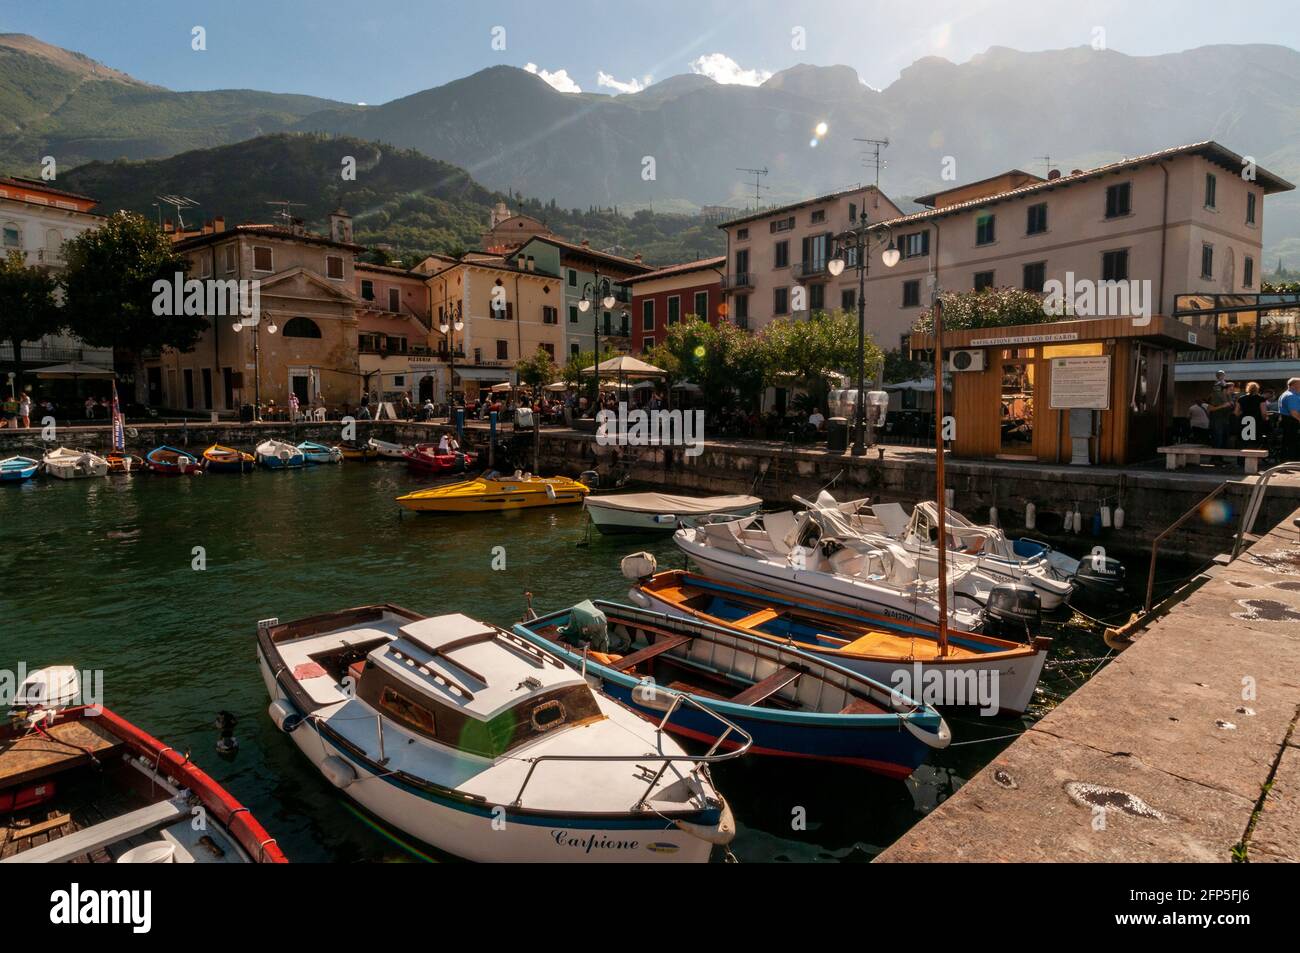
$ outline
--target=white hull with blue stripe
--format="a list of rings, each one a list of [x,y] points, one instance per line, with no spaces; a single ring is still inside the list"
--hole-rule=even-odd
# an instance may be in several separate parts
[[[281,625],[275,621],[258,627],[259,663],[271,700],[271,717],[328,780],[397,835],[468,860],[528,862],[702,862],[735,831],[729,810],[698,757],[690,757],[666,734],[590,687],[580,673],[514,635],[455,614],[427,619],[396,607],[376,605]]]

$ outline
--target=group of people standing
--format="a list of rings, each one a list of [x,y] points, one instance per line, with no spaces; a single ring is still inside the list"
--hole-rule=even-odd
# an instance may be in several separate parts
[[[1282,460],[1287,461],[1300,460],[1300,377],[1291,378],[1282,394],[1276,398],[1272,390],[1262,390],[1257,382],[1248,382],[1242,391],[1236,383],[1228,380],[1224,371],[1218,371],[1208,398],[1194,402],[1188,411],[1192,442],[1207,443],[1217,449],[1267,449],[1276,427],[1280,430]]]

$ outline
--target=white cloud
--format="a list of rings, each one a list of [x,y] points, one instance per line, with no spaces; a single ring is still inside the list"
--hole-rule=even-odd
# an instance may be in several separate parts
[[[699,57],[690,63],[691,72],[706,76],[721,84],[735,84],[751,86],[759,86],[773,75],[771,71],[758,69],[742,69],[733,59],[722,53],[712,53]]]
[[[575,81],[567,74],[567,70],[561,69],[552,72],[542,69],[533,63],[528,63],[524,66],[525,70],[538,76],[558,91],[566,93],[581,93],[581,89]]]
[[[619,93],[638,93],[652,83],[652,77],[648,74],[640,80],[634,78],[625,82],[618,80],[611,75],[599,70],[597,80],[599,86],[613,89]]]

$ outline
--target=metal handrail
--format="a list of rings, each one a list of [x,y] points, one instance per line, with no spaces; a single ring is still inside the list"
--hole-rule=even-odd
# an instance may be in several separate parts
[[[1234,542],[1229,561],[1235,560],[1240,555],[1246,536],[1251,532],[1268,485],[1274,475],[1290,472],[1300,473],[1300,462],[1279,464],[1261,473],[1255,483],[1238,531],[1234,536]],[[1158,548],[1163,540],[1230,486],[1235,484],[1227,479],[1153,539],[1144,607],[1144,612],[1151,612]]]
[[[748,752],[753,743],[752,736],[733,722],[684,693],[670,691],[656,686],[655,691],[673,695],[674,699],[656,728],[656,734],[662,734],[667,724],[680,705],[688,704],[721,722],[726,728],[704,755],[543,755],[529,759],[530,765],[512,806],[522,807],[523,795],[539,765],[548,761],[588,762],[661,762],[660,767],[651,779],[645,791],[632,807],[635,812],[641,810],[670,764],[682,762],[696,766],[707,765],[737,758]],[[745,740],[734,750],[718,754],[718,749],[734,732]]]
[[[1251,533],[1269,482],[1274,475],[1290,472],[1300,473],[1300,462],[1286,462],[1273,467],[1261,473],[1255,484],[1246,508],[1243,512],[1242,522],[1234,542],[1231,558],[1235,560],[1239,555],[1246,536]]]

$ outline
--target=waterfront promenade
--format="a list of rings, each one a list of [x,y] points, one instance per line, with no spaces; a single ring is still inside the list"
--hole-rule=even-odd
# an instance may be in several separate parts
[[[1300,536],[1292,522],[1298,509],[1187,600],[1150,627],[1134,644],[1032,727],[959,790],[877,858],[877,862],[1006,861],[1293,862],[1300,858],[1300,674]]]

